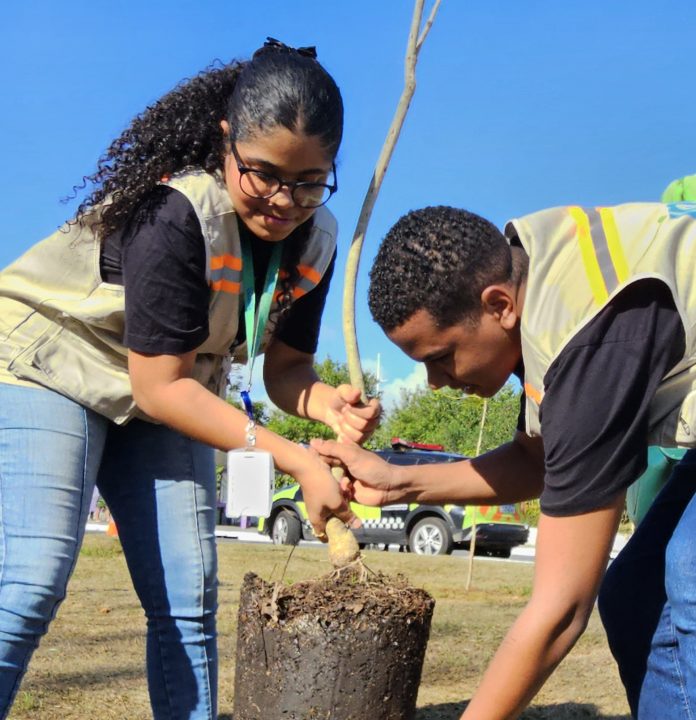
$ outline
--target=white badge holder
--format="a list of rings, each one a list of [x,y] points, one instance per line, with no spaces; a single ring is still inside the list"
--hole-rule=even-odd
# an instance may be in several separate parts
[[[225,513],[227,517],[252,516],[265,518],[270,515],[274,491],[275,471],[272,455],[267,451],[255,449],[255,423],[251,419],[246,428],[247,447],[233,450],[227,453],[227,487]]]
[[[242,448],[227,452],[227,492],[225,512],[227,517],[238,517],[242,515],[260,517],[266,517],[270,516],[274,486],[274,465],[272,455],[266,451],[249,448]]]

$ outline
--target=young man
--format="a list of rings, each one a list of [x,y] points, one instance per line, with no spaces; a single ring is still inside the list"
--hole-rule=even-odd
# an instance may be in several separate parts
[[[561,207],[536,213],[508,223],[504,237],[492,224],[470,212],[435,206],[407,214],[387,234],[372,269],[369,300],[372,314],[391,340],[415,360],[426,363],[430,387],[448,386],[485,397],[493,396],[514,372],[524,383],[524,409],[513,441],[477,458],[450,465],[413,468],[387,465],[363,450],[330,442],[314,444],[330,462],[345,464],[356,501],[375,505],[395,502],[496,504],[541,497],[533,595],[500,647],[462,718],[485,720],[516,718],[583,632],[602,584],[600,609],[634,716],[647,720],[696,717],[696,554],[692,551],[696,520],[696,451],[689,451],[631,540],[604,577],[612,542],[622,513],[626,488],[645,470],[647,444],[696,446],[696,203],[654,203],[602,208]]]

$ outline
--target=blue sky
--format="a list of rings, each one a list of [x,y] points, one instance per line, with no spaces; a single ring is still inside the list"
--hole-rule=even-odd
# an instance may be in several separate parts
[[[444,1],[419,58],[416,93],[372,218],[364,248],[357,298],[359,343],[366,367],[372,368],[379,353],[386,392],[422,379],[414,364],[392,347],[371,320],[366,307],[367,272],[382,236],[404,212],[431,204],[449,204],[474,210],[501,226],[508,219],[540,208],[563,204],[604,204],[657,199],[670,179],[696,171],[696,95],[694,91],[696,2],[593,0],[570,4],[551,0]],[[213,59],[247,58],[268,34],[293,45],[317,45],[319,57],[341,86],[346,106],[346,128],[338,165],[339,193],[329,203],[340,224],[339,269],[328,302],[318,356],[344,359],[341,327],[342,268],[363,197],[403,85],[403,60],[412,8],[410,0],[211,2],[200,0],[95,2],[7,1],[0,30],[2,173],[0,177],[0,213],[3,223],[0,264],[6,264],[65,220],[76,206],[59,202],[95,165],[97,157],[136,114],[179,81],[206,67]]]

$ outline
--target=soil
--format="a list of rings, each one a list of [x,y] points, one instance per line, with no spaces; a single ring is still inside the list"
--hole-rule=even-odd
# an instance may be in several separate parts
[[[316,580],[300,582],[289,586],[267,583],[253,573],[245,575],[241,591],[238,625],[234,720],[259,720],[267,718],[353,720],[369,717],[374,720],[411,720],[415,715],[416,700],[434,605],[432,597],[423,590],[409,586],[404,578],[372,573],[366,580],[359,569],[346,569]]]
[[[67,597],[33,657],[8,720],[125,720],[152,720],[145,675],[145,621],[118,541],[101,533],[88,533],[69,587]],[[466,699],[472,696],[491,657],[531,595],[534,565],[476,558],[473,589],[467,591],[461,556],[424,557],[414,554],[367,550],[363,553],[370,566],[391,575],[406,574],[413,585],[427,588],[436,602],[419,690],[415,720],[454,720],[463,714]],[[521,718],[564,720],[631,720],[625,693],[595,608],[586,631]],[[219,720],[231,720],[234,702],[235,656],[239,596],[244,574],[250,567],[263,578],[275,577],[284,570],[294,583],[331,570],[322,547],[297,546],[287,569],[288,548],[269,544],[240,544],[236,541],[219,543]],[[278,720],[267,714],[264,720]]]

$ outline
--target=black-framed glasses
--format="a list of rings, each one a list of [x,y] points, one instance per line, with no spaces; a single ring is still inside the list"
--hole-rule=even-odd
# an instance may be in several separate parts
[[[236,161],[240,176],[239,181],[240,188],[246,196],[257,199],[268,199],[280,191],[282,187],[287,187],[290,191],[293,201],[297,206],[308,209],[320,207],[325,204],[338,188],[337,184],[335,163],[332,162],[333,184],[299,181],[286,181],[270,173],[244,166],[238,154],[235,144],[230,143],[231,151]]]

